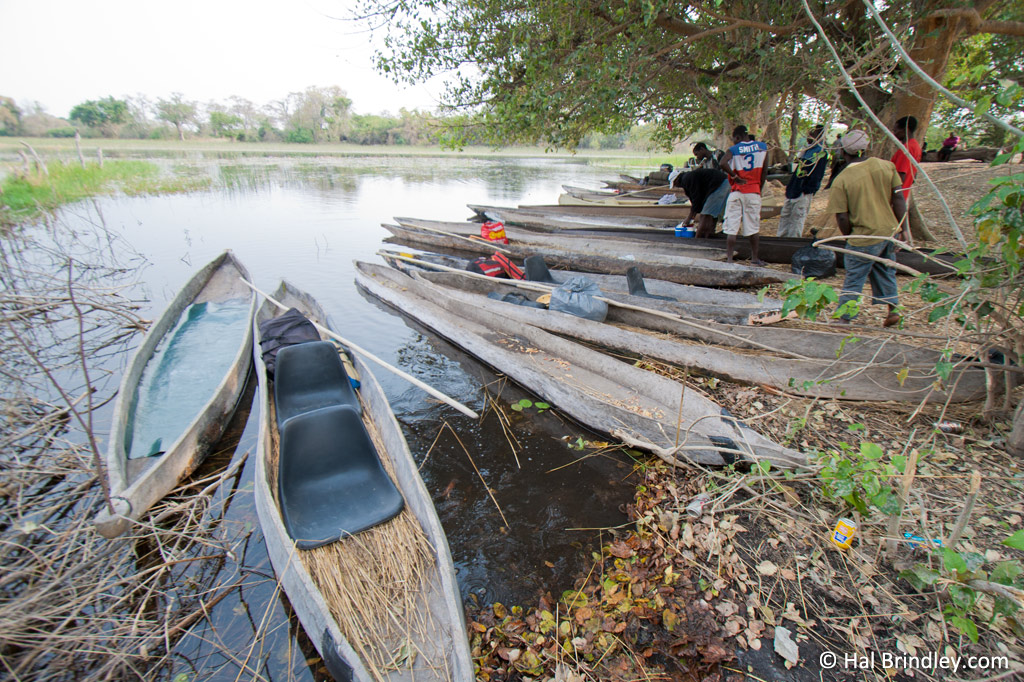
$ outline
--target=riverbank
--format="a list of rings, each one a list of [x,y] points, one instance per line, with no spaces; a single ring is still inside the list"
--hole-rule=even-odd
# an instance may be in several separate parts
[[[1005,451],[1012,408],[1022,398],[1019,387],[993,404],[928,405],[809,399],[767,387],[738,385],[641,359],[643,367],[666,374],[705,395],[773,440],[812,454],[813,466],[797,472],[750,469],[707,470],[690,465],[673,470],[658,461],[645,461],[635,472],[640,479],[628,526],[606,529],[608,539],[589,570],[573,584],[524,606],[481,605],[474,611],[471,633],[484,680],[511,680],[523,675],[558,679],[813,680],[1012,680],[1024,672],[1024,563],[1024,466]],[[927,165],[958,225],[972,244],[976,238],[969,210],[988,191],[994,179],[1012,174],[1016,168],[964,162]],[[900,299],[907,308],[907,330],[892,332],[895,340],[924,344],[939,338],[928,320],[932,306],[918,294],[903,292]],[[940,245],[959,250],[940,200],[922,186],[914,191]],[[853,335],[881,333],[882,306],[866,311]],[[846,517],[857,527],[851,546],[844,550],[831,541],[838,522]],[[835,225],[824,212],[828,192],[816,196],[810,224]],[[707,497],[694,516],[687,508],[700,494]],[[786,326],[828,327],[794,319]],[[765,221],[763,233],[774,234],[774,221]],[[840,287],[842,274],[824,281]],[[955,672],[942,664],[960,664]]]
[[[605,150],[549,151],[542,147],[511,147],[498,149],[478,146],[455,150],[448,150],[437,147],[398,145],[361,145],[341,143],[305,144],[253,142],[240,142],[218,138],[178,140],[149,140],[98,138],[83,138],[80,143],[83,153],[93,159],[99,149],[106,155],[177,155],[203,153],[229,157],[289,156],[298,157],[333,156],[388,156],[478,158],[571,159],[577,161],[586,160],[613,168],[634,167],[655,171],[665,158],[684,159],[690,154],[620,150]],[[74,138],[32,138],[0,137],[0,160],[15,158],[19,150],[25,150],[23,143],[27,143],[41,153],[76,155]]]

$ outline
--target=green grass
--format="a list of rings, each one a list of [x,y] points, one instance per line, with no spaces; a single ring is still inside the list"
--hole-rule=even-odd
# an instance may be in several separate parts
[[[84,168],[78,163],[51,162],[47,164],[47,175],[32,171],[27,177],[6,176],[0,184],[0,222],[12,224],[29,220],[44,212],[53,210],[62,205],[95,196],[120,192],[130,196],[185,191],[204,188],[210,184],[209,178],[164,177],[155,164],[143,161],[108,160],[101,167],[98,162],[87,163]]]
[[[151,140],[91,138],[81,140],[81,148],[86,155],[94,157],[97,149],[102,149],[105,155],[148,154],[173,155],[191,152],[198,152],[257,157],[282,156],[395,156],[414,157],[445,156],[487,158],[562,158],[584,160],[601,166],[647,168],[653,163],[655,171],[663,160],[670,163],[685,162],[690,153],[666,153],[657,151],[619,150],[579,150],[575,152],[564,150],[548,151],[538,146],[521,146],[500,148],[482,147],[468,147],[462,150],[446,150],[436,146],[376,145],[359,145],[346,143],[292,144],[281,142],[238,142],[222,139],[196,138],[184,140]],[[75,143],[73,139],[0,137],[0,157],[13,157],[22,148],[22,141],[28,141],[39,154],[75,154]]]

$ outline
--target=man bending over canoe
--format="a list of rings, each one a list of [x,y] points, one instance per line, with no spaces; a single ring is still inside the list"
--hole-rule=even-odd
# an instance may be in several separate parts
[[[706,238],[713,236],[716,223],[723,213],[730,191],[730,186],[727,175],[720,170],[711,168],[699,168],[690,172],[684,173],[676,178],[675,186],[681,188],[690,200],[691,209],[685,224],[693,225],[695,216],[699,216],[695,237]]]
[[[721,169],[728,175],[731,189],[725,209],[723,231],[727,236],[727,261],[732,263],[737,233],[748,237],[751,245],[751,260],[753,265],[764,265],[758,255],[761,202],[761,195],[766,177],[764,166],[767,155],[767,145],[757,140],[750,141],[746,126],[740,125],[734,129],[732,138],[734,145],[727,150],[720,162]]]

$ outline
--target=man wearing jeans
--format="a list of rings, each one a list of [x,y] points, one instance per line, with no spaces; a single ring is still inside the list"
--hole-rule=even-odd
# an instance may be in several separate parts
[[[829,211],[835,214],[840,232],[851,237],[847,241],[847,248],[852,251],[889,260],[895,260],[895,246],[891,239],[898,231],[904,241],[910,241],[909,228],[905,222],[906,202],[902,190],[903,181],[892,162],[874,158],[863,159],[862,154],[870,144],[867,134],[859,130],[852,130],[841,138],[841,150],[848,164],[831,188]],[[873,303],[888,305],[889,313],[882,325],[889,327],[898,324],[902,319],[896,311],[898,304],[898,287],[894,269],[891,265],[852,254],[844,254],[846,275],[838,302],[840,306],[859,297],[866,279],[871,281]],[[847,312],[839,320],[844,323],[849,323],[851,316]]]
[[[758,253],[761,203],[761,195],[766,177],[764,167],[768,148],[762,141],[750,141],[746,126],[740,125],[733,130],[733,146],[728,149],[720,161],[721,170],[728,175],[731,188],[724,212],[723,231],[727,236],[727,261],[732,263],[737,233],[749,238],[751,247],[751,260],[753,265],[763,265]]]
[[[821,143],[824,136],[824,126],[816,126],[807,137],[808,147],[801,153],[796,167],[786,188],[786,199],[783,206],[776,236],[786,238],[798,238],[802,236],[804,226],[814,194],[819,190],[828,163],[828,156]]]

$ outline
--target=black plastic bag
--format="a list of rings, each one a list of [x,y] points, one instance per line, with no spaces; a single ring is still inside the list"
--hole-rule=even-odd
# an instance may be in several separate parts
[[[830,277],[836,274],[836,257],[835,252],[815,247],[809,245],[798,249],[794,254],[791,261],[791,272],[806,277],[813,277],[817,278]]]
[[[593,281],[581,276],[574,276],[552,290],[549,309],[600,322],[604,321],[607,315],[608,307],[605,302],[597,299],[602,293],[599,287]]]

